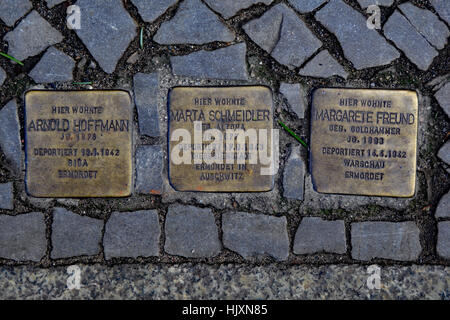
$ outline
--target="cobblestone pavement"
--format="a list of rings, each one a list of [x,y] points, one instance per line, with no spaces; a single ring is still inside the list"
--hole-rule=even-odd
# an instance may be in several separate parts
[[[90,297],[112,298],[117,297],[179,298],[228,297],[227,288],[215,283],[215,277],[231,277],[234,298],[449,298],[450,226],[449,174],[450,170],[450,53],[448,45],[450,14],[449,0],[357,0],[248,0],[244,1],[188,0],[176,1],[102,0],[0,0],[0,51],[22,61],[22,65],[0,56],[0,264],[2,297],[53,298]],[[410,199],[319,194],[313,190],[306,150],[285,132],[280,132],[280,166],[273,191],[260,193],[199,193],[174,191],[168,180],[167,137],[167,93],[174,86],[242,85],[261,84],[273,89],[275,116],[309,142],[310,93],[316,87],[411,89],[419,94],[419,125],[416,194]],[[69,199],[33,198],[26,193],[24,183],[24,93],[31,89],[82,90],[87,89],[124,89],[131,93],[135,103],[134,122],[135,187],[132,196],[127,198]],[[358,289],[367,264],[381,264],[390,279],[402,282],[375,293]],[[66,265],[79,264],[90,281],[78,292],[65,292]],[[365,8],[376,2],[380,5],[381,29],[369,29],[366,22],[371,15]],[[66,25],[67,10],[71,4],[80,7],[81,28],[73,30]],[[105,280],[106,274],[121,283],[119,287]],[[94,286],[114,288],[115,292],[103,292]],[[262,288],[254,280],[259,277],[269,286]],[[238,278],[241,271],[253,280]],[[141,271],[147,280],[136,280]],[[179,283],[169,283],[176,275]],[[271,288],[275,281],[280,291]],[[37,286],[46,287],[40,294]]]

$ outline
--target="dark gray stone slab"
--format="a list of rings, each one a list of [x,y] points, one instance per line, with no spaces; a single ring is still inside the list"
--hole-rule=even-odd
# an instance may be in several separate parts
[[[6,158],[11,165],[12,169],[17,173],[21,171],[22,165],[22,156],[20,136],[20,129],[18,116],[17,111],[17,105],[15,100],[10,100],[0,111],[0,147]]]
[[[431,3],[432,5],[435,9],[439,16],[449,24],[450,24],[450,1],[446,0],[431,0]]]
[[[416,28],[418,32],[426,38],[428,42],[438,49],[443,49],[447,43],[447,39],[450,34],[450,32],[446,25],[441,21],[440,21],[438,17],[428,10],[419,8],[409,2],[400,5],[399,8],[400,10],[412,25]]]
[[[55,29],[43,18],[34,10],[24,18],[17,26],[14,30],[7,33],[4,38],[9,44],[8,54],[19,60],[23,60],[29,57],[37,55],[50,46],[62,41],[63,37],[60,32]]]
[[[14,204],[13,185],[12,181],[7,183],[0,183],[0,209],[13,210],[14,208]]]
[[[393,47],[387,43],[387,41],[374,30],[369,29],[366,22],[367,18],[340,0],[329,0],[331,1],[315,14],[315,18],[337,37],[343,49],[345,57],[351,61],[356,69],[363,69],[388,64],[400,57],[400,53]]]
[[[52,8],[57,5],[62,3],[67,0],[46,0],[46,3],[48,8]]]
[[[52,245],[51,258],[56,259],[88,255],[97,255],[100,251],[101,239],[102,235],[103,221],[101,220],[79,215],[62,208],[55,208],[53,213],[52,236],[51,234]]]
[[[138,147],[136,154],[136,177],[135,192],[143,194],[161,194],[163,186],[162,176],[163,162],[163,151],[161,146],[154,146],[147,145]]]
[[[47,83],[69,81],[73,80],[73,70],[75,67],[75,61],[69,56],[53,47],[50,47],[47,51],[42,58],[29,74],[32,79],[37,83]]]
[[[238,43],[238,44],[212,51],[207,51],[203,50],[184,56],[174,56],[170,58],[172,69],[174,75],[185,76],[200,78],[226,79],[241,80],[247,80],[248,76],[246,62],[246,47],[245,43]]]
[[[397,9],[390,17],[384,26],[383,30],[386,37],[390,40],[394,42],[397,47],[403,51],[408,58],[412,62],[421,70],[427,70],[433,60],[438,54],[438,53],[425,39],[422,35],[417,32],[413,25],[402,15],[401,15]]]
[[[392,5],[394,1],[395,0],[358,0],[358,2],[363,9],[364,9],[370,6],[371,5],[385,6],[388,7]]]
[[[159,125],[159,117],[157,105],[157,96],[159,83],[158,81],[159,77],[157,72],[149,74],[139,73],[134,76],[134,91],[139,123],[139,134],[154,137],[160,136]]]
[[[82,28],[75,31],[90,52],[97,61],[102,69],[108,73],[113,73],[119,60],[122,56],[132,40],[136,37],[137,33],[136,29],[137,25],[125,9],[121,0],[111,0],[107,1],[97,0],[79,0],[75,3],[80,7],[82,20]]]
[[[438,232],[437,247],[437,251],[438,255],[446,259],[450,259],[450,221],[447,221],[443,222],[439,222],[438,225]]]
[[[39,262],[45,254],[47,245],[46,236],[46,227],[43,214],[41,213],[34,212],[32,213],[22,214],[15,216],[0,215],[0,258],[10,259],[18,261],[32,261]]]
[[[218,236],[218,230],[213,213],[210,208],[200,208],[192,206],[180,205],[176,204],[169,207],[165,222],[165,234],[166,238],[165,247],[165,251],[170,254],[175,255],[198,258],[203,257],[213,257],[220,253],[221,249],[221,245]]]
[[[292,110],[296,114],[298,118],[303,119],[304,117],[304,111],[307,105],[306,93],[303,87],[299,84],[280,83],[280,91],[287,100]]]
[[[271,256],[280,261],[286,260],[289,255],[289,241],[287,233],[287,224],[286,217],[277,217],[259,214],[251,214],[242,212],[224,213],[222,219],[223,241],[225,247],[240,254],[247,259],[252,257],[266,254]]]
[[[447,115],[449,118],[450,116],[450,82],[447,82],[444,86],[439,89],[435,94],[435,97],[440,105]]]
[[[9,26],[13,26],[17,20],[24,16],[28,11],[32,9],[32,3],[28,0],[0,0],[0,18],[5,24]]]
[[[0,67],[0,86],[1,86],[7,77],[7,75],[5,71]]]
[[[450,140],[449,140],[441,147],[437,154],[440,159],[449,165],[450,165]]]
[[[310,12],[317,8],[328,0],[288,0],[289,3],[298,11],[302,13],[305,13]]]
[[[420,232],[418,228],[414,222],[363,222],[359,223],[353,223],[351,227],[352,259],[368,261],[374,258],[381,258],[402,261],[413,261],[417,259],[421,251],[421,247],[419,238]]]
[[[322,78],[328,78],[337,75],[347,80],[348,74],[340,64],[331,56],[327,50],[323,50],[318,54],[301,69],[300,68],[299,74],[304,76],[308,76]]]
[[[163,44],[202,44],[217,41],[229,42],[233,40],[235,36],[206,5],[199,0],[186,0],[180,4],[176,14],[172,19],[163,23],[154,37],[154,41]]]
[[[345,226],[343,220],[331,221],[326,221],[318,217],[306,217],[302,219],[295,236],[293,249],[295,254],[309,254],[321,252],[335,253],[342,254],[346,253],[346,245]]]
[[[274,0],[238,0],[240,1],[232,0],[206,0],[206,3],[214,10],[219,13],[226,19],[227,19],[235,15],[240,10],[248,8],[253,5],[260,3],[267,5],[271,4]]]
[[[449,192],[443,196],[440,200],[437,207],[435,215],[438,218],[445,218],[450,217],[450,192]]]
[[[285,65],[291,69],[300,66],[302,63],[322,46],[322,42],[316,38],[303,21],[289,8],[284,4],[278,4],[272,8],[259,18],[251,21],[243,26],[244,29],[251,39],[280,63]]]
[[[106,224],[104,239],[103,241],[104,245],[105,258],[110,259],[116,257],[130,257],[135,258],[140,257],[158,256],[159,252],[160,228],[157,211],[155,210],[143,210],[145,211],[127,212],[113,212]]]
[[[139,13],[143,20],[150,23],[154,21],[166,11],[170,7],[174,5],[178,0],[132,0],[132,2],[137,8]]]
[[[300,145],[292,148],[288,159],[285,166],[283,174],[283,197],[298,200],[303,200],[304,196],[304,187],[305,165],[300,155]]]

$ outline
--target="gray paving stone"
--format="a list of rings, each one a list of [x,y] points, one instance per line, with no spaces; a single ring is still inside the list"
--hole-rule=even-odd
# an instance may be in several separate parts
[[[233,40],[235,36],[206,5],[199,0],[187,0],[181,3],[175,16],[170,20],[163,23],[154,37],[154,41],[163,44],[202,44],[217,41],[229,42]]]
[[[28,0],[0,0],[0,18],[5,24],[9,26],[14,26],[15,22],[25,15],[28,11],[32,9],[32,3]]]
[[[0,183],[0,209],[13,210],[14,206],[13,183],[11,182],[7,183]]]
[[[358,2],[363,9],[364,7],[364,9],[371,5],[385,6],[388,7],[392,5],[394,1],[395,0],[358,0]]]
[[[53,7],[66,1],[67,0],[46,0],[47,7],[49,8],[53,8]]]
[[[104,250],[106,259],[110,259],[114,257],[130,257],[135,258],[140,257],[158,256],[159,252],[160,228],[157,211],[155,210],[145,210],[133,212],[113,212],[106,224],[104,239]]]
[[[414,222],[363,222],[359,223],[353,223],[351,227],[352,259],[367,261],[376,258],[381,258],[402,261],[412,261],[417,259],[421,251],[421,247],[419,237],[420,232]]]
[[[439,89],[435,94],[435,97],[440,105],[447,115],[449,118],[450,116],[450,82],[447,82],[444,86]]]
[[[62,208],[54,208],[51,239],[52,241],[52,245],[51,258],[56,259],[87,255],[95,255],[100,252],[100,248],[102,233],[103,221],[101,220],[79,215]]]
[[[14,216],[0,215],[0,258],[10,259],[18,261],[40,261],[45,254],[47,245],[46,236],[46,227],[43,213],[31,212],[33,213],[22,214]]]
[[[22,165],[22,156],[20,136],[20,128],[18,116],[17,111],[17,105],[15,100],[10,100],[0,111],[0,148],[11,165],[13,170],[17,173],[21,171]]]
[[[387,41],[374,30],[367,28],[366,19],[368,19],[340,0],[330,0],[329,4],[324,7],[315,14],[315,18],[320,22],[331,32],[336,35],[342,47],[345,57],[351,61],[357,70],[388,64],[400,57],[400,53],[393,47],[387,43]]]
[[[134,91],[139,123],[139,131],[141,135],[145,135],[153,137],[157,137],[160,136],[159,125],[159,117],[157,103],[157,98],[159,83],[158,81],[159,77],[157,72],[149,74],[139,73],[134,76]]]
[[[175,255],[198,258],[203,257],[213,257],[220,253],[221,249],[221,245],[218,236],[218,230],[213,213],[210,208],[200,208],[192,206],[180,205],[176,204],[169,207],[165,222],[165,234],[166,238],[165,245],[165,251],[170,254]]]
[[[305,165],[300,155],[300,146],[291,147],[291,151],[283,172],[283,196],[287,198],[299,200],[303,200],[304,196],[304,187]]]
[[[137,24],[124,8],[121,0],[111,0],[107,1],[97,0],[79,0],[75,3],[80,7],[82,20],[82,28],[75,31],[95,59],[103,70],[108,73],[113,73],[119,60],[122,56],[132,40],[137,36]]]
[[[23,60],[29,57],[37,55],[50,46],[62,41],[63,37],[60,32],[55,29],[43,18],[34,10],[24,18],[17,26],[14,30],[7,33],[4,38],[9,44],[8,54],[19,60]]]
[[[324,3],[328,1],[329,0],[288,0],[289,3],[298,11],[302,13],[305,13],[310,12],[317,8]]]
[[[7,77],[7,75],[5,71],[0,67],[0,87],[3,84]]]
[[[446,25],[441,21],[440,21],[438,17],[428,10],[419,8],[409,2],[400,5],[399,8],[400,10],[412,25],[416,28],[418,32],[426,38],[428,42],[438,49],[443,49],[447,43],[447,39],[450,34],[450,32]]]
[[[431,3],[432,5],[435,9],[439,16],[449,24],[450,24],[450,1],[446,0],[431,0]]]
[[[266,5],[272,4],[273,0],[238,0],[240,1],[232,0],[206,0],[206,3],[215,11],[220,13],[225,19],[227,19],[235,15],[239,11],[243,9],[249,8],[249,7],[258,3],[262,3]]]
[[[449,140],[441,147],[437,154],[439,158],[447,164],[450,165],[450,140]]]
[[[287,224],[286,217],[277,217],[259,214],[251,214],[242,212],[224,213],[222,219],[223,241],[225,247],[240,254],[247,259],[255,256],[267,254],[273,257],[277,260],[282,261],[287,259],[289,254],[289,241],[287,231]]]
[[[323,252],[343,254],[346,253],[346,245],[345,226],[343,220],[331,221],[326,221],[318,217],[306,217],[302,219],[295,236],[293,250],[295,254],[309,254]]]
[[[348,74],[342,66],[331,56],[327,50],[323,50],[318,54],[310,61],[306,64],[304,68],[300,69],[299,74],[304,76],[308,76],[322,78],[328,78],[337,75],[347,80]]]
[[[437,247],[437,251],[438,255],[446,259],[450,259],[450,221],[446,221],[438,223],[438,232]]]
[[[443,218],[450,217],[450,192],[449,192],[443,196],[440,200],[437,207],[436,211],[435,216],[439,218]]]
[[[246,61],[246,47],[245,43],[239,43],[227,47],[212,51],[207,51],[203,50],[184,56],[176,56],[170,57],[172,68],[173,75],[186,76],[200,78],[226,79],[241,80],[248,80],[248,77]]]
[[[143,20],[150,23],[156,20],[160,16],[165,13],[167,9],[177,3],[177,0],[132,0],[132,2],[137,8],[139,13]]]
[[[281,3],[273,7],[259,18],[251,21],[243,26],[244,29],[251,39],[280,63],[285,65],[291,69],[299,66],[322,46],[322,42],[314,36],[303,21],[289,8],[284,4]]]
[[[307,104],[306,93],[304,89],[301,85],[297,83],[298,84],[280,83],[280,91],[287,100],[292,110],[294,111],[298,118],[303,119],[304,117],[304,111]]]
[[[147,145],[138,147],[136,154],[136,175],[135,192],[143,194],[161,194],[163,186],[162,176],[163,162],[163,151],[161,146],[154,146]]]
[[[412,62],[421,70],[427,70],[433,60],[438,54],[438,53],[416,30],[404,16],[400,14],[397,9],[390,17],[384,26],[384,32],[385,36],[396,44],[396,46],[402,50],[408,58]]]
[[[37,83],[47,83],[69,81],[73,80],[73,70],[75,67],[75,61],[69,56],[53,47],[50,47],[47,51],[42,58],[32,70],[29,74],[32,79]]]

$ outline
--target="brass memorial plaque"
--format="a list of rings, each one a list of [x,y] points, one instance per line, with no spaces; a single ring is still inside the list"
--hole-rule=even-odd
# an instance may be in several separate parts
[[[132,183],[132,109],[131,98],[127,92],[118,90],[110,91],[93,91],[28,91],[25,96],[26,178],[27,193],[35,197],[122,197],[131,195]]]
[[[315,90],[313,94],[311,120],[311,144],[310,155],[312,179],[315,190],[324,193],[351,194],[373,196],[412,197],[415,192],[417,138],[418,122],[418,100],[416,92],[403,90],[338,89],[329,88]]]
[[[273,187],[274,180],[273,175],[261,174],[261,169],[266,166],[261,160],[259,152],[264,152],[268,155],[272,153],[271,142],[271,132],[273,128],[272,94],[269,88],[262,86],[243,86],[241,87],[178,87],[171,90],[169,94],[169,176],[171,185],[178,191],[231,192],[255,192],[270,191]],[[242,148],[240,153],[228,153],[231,161],[227,161],[226,150],[231,150],[232,143],[237,151],[237,134],[240,129],[248,134],[252,131],[256,133],[257,140],[247,138],[241,141]],[[264,144],[260,138],[266,131],[268,135],[268,143]],[[213,138],[208,139],[208,132],[214,134]],[[182,161],[182,156],[188,156]]]

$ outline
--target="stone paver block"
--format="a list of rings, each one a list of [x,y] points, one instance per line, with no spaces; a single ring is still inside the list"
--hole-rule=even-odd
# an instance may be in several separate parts
[[[291,69],[299,66],[322,46],[322,42],[316,38],[303,21],[289,8],[284,4],[278,4],[272,8],[259,18],[251,21],[243,26],[244,29],[251,39],[280,63],[285,65]]]
[[[159,77],[157,72],[149,74],[139,73],[134,76],[134,91],[139,123],[139,130],[141,135],[145,135],[153,137],[156,137],[160,135],[159,126],[159,117],[157,103],[157,98],[159,82],[158,81]]]
[[[0,67],[0,86],[2,85],[7,77],[7,75],[5,71]]]
[[[298,11],[302,13],[305,13],[313,11],[328,0],[288,0],[289,3]]]
[[[175,16],[170,20],[163,23],[154,37],[154,41],[163,44],[202,44],[217,41],[229,42],[233,40],[235,36],[206,5],[199,0],[187,0],[181,3]]]
[[[286,217],[277,217],[259,214],[251,214],[242,212],[224,213],[222,219],[223,240],[224,246],[229,249],[238,253],[247,259],[255,256],[267,254],[273,257],[277,260],[282,261],[287,259],[289,254],[289,241],[287,231],[287,222]]]
[[[420,232],[418,228],[414,222],[363,222],[359,223],[353,223],[351,227],[352,259],[367,261],[376,258],[381,258],[402,261],[412,261],[417,259],[421,251],[421,247],[419,238]]]
[[[304,196],[304,187],[305,165],[300,155],[300,147],[296,146],[291,148],[291,152],[285,166],[283,174],[283,196],[287,198],[299,200],[303,200]]]
[[[56,259],[87,255],[95,255],[100,252],[100,248],[102,233],[103,221],[101,220],[79,215],[62,208],[55,208],[53,215],[52,233],[51,237],[52,243],[52,247],[51,258]]]
[[[323,252],[343,254],[346,253],[346,245],[345,226],[343,220],[331,221],[326,221],[317,217],[304,217],[302,220],[296,232],[293,249],[295,254],[309,254]]]
[[[438,49],[443,49],[447,43],[447,39],[450,34],[450,31],[444,23],[438,19],[438,17],[428,10],[419,8],[409,2],[400,5],[399,8],[400,10],[408,20],[418,31],[422,35],[428,40],[428,42]]]
[[[14,206],[13,183],[11,182],[7,183],[0,183],[0,209],[13,210]]]
[[[304,111],[306,107],[307,103],[306,94],[304,88],[299,84],[280,83],[280,91],[287,100],[290,106],[297,116],[300,119],[304,118]]]
[[[218,236],[218,229],[211,209],[176,204],[169,207],[165,222],[165,234],[166,238],[165,245],[165,251],[170,254],[175,255],[198,258],[203,257],[213,257],[220,253],[221,249],[221,245]]]
[[[450,24],[450,1],[446,0],[431,0],[431,3],[432,5],[435,9],[439,16],[449,24]]]
[[[124,8],[121,0],[111,0],[107,1],[97,0],[79,0],[75,3],[80,7],[82,20],[82,28],[75,30],[77,34],[104,71],[108,73],[113,73],[119,60],[122,56],[132,40],[137,36],[137,24]]]
[[[402,15],[396,10],[390,17],[384,26],[384,33],[386,37],[395,43],[397,47],[401,49],[410,60],[421,70],[427,70],[433,60],[438,54],[438,53],[425,39],[422,35],[417,32],[413,25]]]
[[[385,6],[388,7],[392,5],[394,1],[395,0],[358,0],[358,2],[363,9],[364,9],[370,6],[371,5]]]
[[[143,194],[161,194],[163,186],[162,176],[163,162],[163,151],[161,146],[154,146],[146,145],[138,148],[136,152],[136,177],[135,192]]]
[[[152,1],[146,0],[132,0],[132,2],[137,8],[139,13],[143,20],[150,23],[156,20],[160,16],[165,13],[167,9],[177,3],[177,0],[150,0]]]
[[[248,76],[246,62],[246,47],[245,43],[238,43],[238,44],[212,51],[207,51],[203,50],[184,56],[174,56],[170,58],[172,69],[174,75],[185,76],[200,78],[228,79],[241,80],[247,80]]]
[[[439,218],[445,218],[450,217],[450,192],[449,192],[443,196],[440,200],[437,207],[436,211],[435,216]]]
[[[62,3],[67,0],[46,0],[47,6],[48,8],[52,8],[57,5]]]
[[[450,140],[449,140],[442,146],[438,152],[437,156],[443,161],[447,164],[450,165]]]
[[[330,54],[327,50],[323,50],[318,54],[310,61],[306,64],[304,68],[300,69],[299,74],[304,76],[308,76],[322,78],[328,78],[337,75],[347,80],[348,74],[345,70]]]
[[[22,156],[20,136],[20,130],[19,121],[17,113],[17,105],[15,100],[10,100],[0,111],[0,146],[1,150],[5,155],[6,159],[9,161],[16,173],[20,172],[22,165]]]
[[[25,15],[28,11],[32,9],[32,3],[28,0],[0,0],[0,18],[5,24],[9,26],[14,26],[15,22]]]
[[[235,15],[239,11],[243,9],[249,8],[251,6],[255,4],[262,3],[266,5],[272,4],[273,0],[238,0],[240,1],[232,0],[206,0],[206,3],[214,10],[218,12],[226,19],[227,19]]]
[[[337,37],[343,49],[345,57],[351,61],[357,70],[388,64],[400,57],[400,53],[393,47],[387,43],[387,41],[374,30],[369,29],[366,22],[367,18],[340,0],[329,0],[331,1],[315,14],[315,18]]]
[[[69,81],[73,80],[73,70],[75,67],[75,61],[71,57],[51,46],[47,51],[42,58],[29,74],[33,79],[36,83],[47,83]]]
[[[37,55],[50,46],[62,41],[63,37],[60,32],[55,29],[43,18],[34,10],[24,18],[17,26],[14,30],[7,33],[4,38],[9,44],[8,54],[19,60],[23,60],[29,57]]]
[[[447,115],[449,118],[450,116],[450,82],[447,82],[444,86],[439,89],[435,94],[435,97],[440,105]]]
[[[22,214],[15,216],[0,215],[0,258],[10,259],[18,261],[33,261],[37,262],[41,260],[45,254],[47,245],[46,236],[46,227],[43,213],[34,212],[32,213]]]
[[[114,212],[106,223],[104,239],[104,250],[106,259],[110,259],[114,257],[130,257],[135,258],[140,257],[158,256],[160,235],[161,232],[157,212],[156,210],[145,210],[133,212]]]
[[[450,259],[450,221],[444,221],[446,222],[442,222],[438,223],[438,232],[437,247],[437,251],[438,255],[446,259]]]

